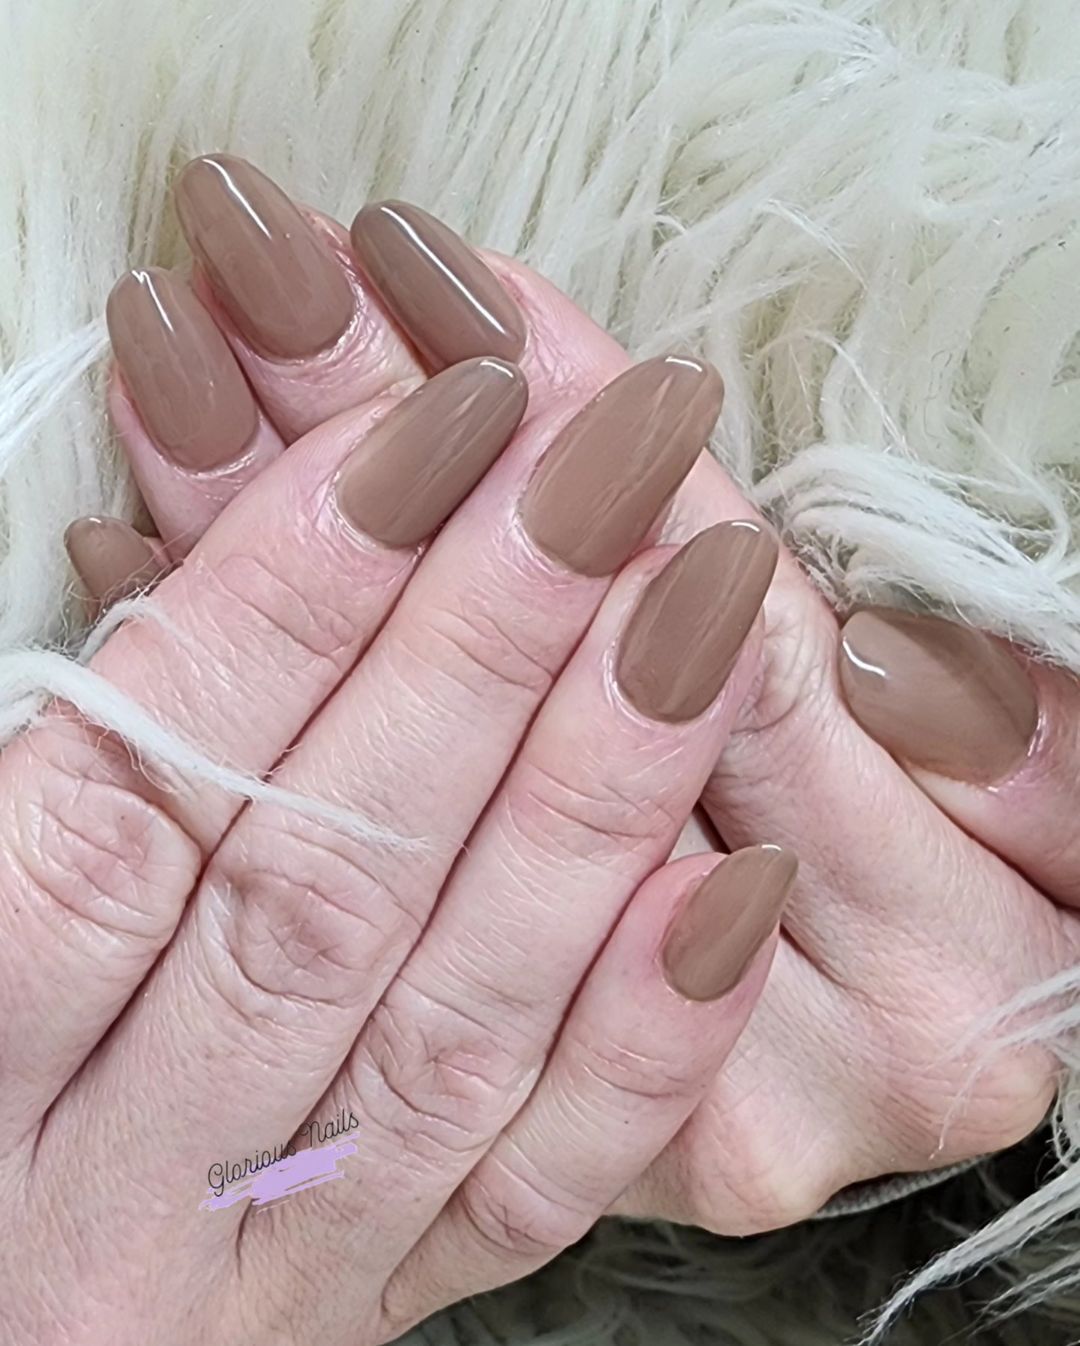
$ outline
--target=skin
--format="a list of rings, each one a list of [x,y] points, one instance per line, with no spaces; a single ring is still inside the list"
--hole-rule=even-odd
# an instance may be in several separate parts
[[[165,724],[253,772],[276,768],[274,785],[357,815],[351,830],[269,801],[250,805],[194,781],[152,782],[121,746],[59,705],[0,758],[0,983],[8,991],[1,1020],[0,1180],[12,1217],[0,1254],[12,1340],[145,1342],[168,1320],[176,1342],[384,1342],[458,1293],[438,1266],[442,1246],[487,1236],[500,1256],[475,1257],[473,1289],[522,1275],[583,1234],[684,1124],[744,1025],[775,949],[775,907],[741,965],[710,1001],[678,994],[665,978],[661,953],[674,913],[716,861],[702,856],[663,868],[752,681],[759,641],[752,637],[705,713],[675,722],[647,718],[618,689],[613,659],[642,592],[673,558],[672,548],[644,550],[612,581],[562,572],[515,525],[517,501],[565,406],[557,394],[534,411],[495,467],[426,549],[381,545],[346,521],[333,483],[377,416],[384,435],[394,414],[386,402],[346,412],[297,441],[238,495],[152,596],[163,621],[129,621],[104,644],[91,666]],[[343,1177],[248,1219],[244,1204],[209,1213],[199,1207],[213,1164],[277,1147],[303,1125],[340,1114],[358,1117],[357,1149]],[[457,1197],[485,1159],[510,1178],[498,1142],[529,1165],[516,1174],[523,1199],[559,1175],[582,1189],[544,1221],[522,1214],[533,1245],[505,1241],[516,1217],[501,1196],[485,1205],[482,1184]]]
[[[906,772],[850,718],[836,682],[837,623],[790,558],[783,555],[763,615],[718,702],[689,726],[644,721],[610,693],[610,652],[641,588],[669,553],[646,551],[613,583],[581,578],[556,601],[543,566],[507,522],[532,465],[561,424],[630,363],[622,351],[545,282],[503,258],[486,259],[526,316],[531,404],[524,428],[423,559],[379,553],[358,586],[356,541],[325,508],[327,475],[372,420],[427,375],[351,263],[343,230],[317,219],[358,297],[354,325],[330,352],[282,366],[248,347],[199,275],[195,285],[232,347],[261,405],[256,453],[209,483],[159,456],[118,379],[113,416],[171,557],[191,556],[155,593],[171,624],[127,624],[105,644],[94,666],[173,725],[249,769],[265,769],[341,683],[275,781],[314,790],[436,843],[420,854],[336,838],[269,805],[249,808],[187,782],[157,793],[121,752],[61,714],[0,758],[0,818],[19,866],[5,890],[2,984],[22,987],[0,1026],[0,1056],[16,1065],[3,1106],[3,1183],[26,1224],[4,1270],[24,1338],[102,1327],[141,1341],[168,1303],[198,1341],[214,1323],[222,1340],[385,1341],[441,1304],[525,1273],[574,1241],[603,1210],[664,1216],[738,1235],[808,1216],[841,1186],[893,1171],[942,1165],[1012,1143],[1038,1124],[1053,1094],[1053,1062],[1038,1048],[1002,1053],[970,1083],[971,1054],[956,1044],[1015,991],[1076,958],[1074,856],[1027,879],[1031,828],[995,833],[995,808],[1067,820],[1076,688],[1042,670],[1037,675],[1051,726],[1018,776],[989,792]],[[732,995],[693,1008],[663,983],[657,952],[675,905],[715,860],[699,855],[658,871],[699,796],[729,848],[767,839],[799,852],[801,869],[767,986],[765,949]],[[188,1201],[208,1157],[245,1153],[345,1101],[366,1120],[360,1180],[328,1184],[243,1222]],[[713,460],[699,460],[655,540],[667,544],[752,512]],[[85,906],[83,835],[66,820],[92,798],[109,844],[97,846],[97,887],[122,905]],[[65,1233],[49,1282],[73,1287],[64,1304],[34,1285],[35,1254],[58,1221]],[[369,902],[360,934],[321,893],[338,892],[341,865]],[[123,1162],[135,1179],[119,1219],[109,1170],[118,1133],[132,1136]],[[382,616],[375,598],[405,590],[371,655],[352,665]],[[100,1048],[100,1037],[170,939],[145,993]],[[177,658],[177,632],[224,671],[207,690],[197,657]],[[513,584],[490,586],[475,558],[494,545]],[[496,793],[449,885],[444,869]],[[275,1099],[258,1090],[253,1062],[275,1068]],[[464,610],[473,618],[448,642],[438,622]],[[507,874],[534,900],[507,910]],[[558,681],[568,642],[589,632]],[[58,822],[26,836],[28,815]],[[416,931],[437,897],[438,915],[418,940]],[[26,864],[30,842],[53,863]]]

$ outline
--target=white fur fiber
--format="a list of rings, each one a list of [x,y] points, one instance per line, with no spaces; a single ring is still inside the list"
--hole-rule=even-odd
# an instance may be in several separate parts
[[[183,259],[165,187],[191,154],[222,148],[252,158],[302,199],[347,219],[366,198],[396,195],[423,203],[474,239],[531,261],[640,355],[685,343],[719,364],[729,389],[717,450],[836,602],[914,598],[1001,632],[1080,671],[1080,5],[1074,0],[4,0],[0,13],[0,732],[10,733],[48,689],[95,699],[95,715],[124,726],[125,715],[82,669],[59,664],[82,640],[60,537],[77,514],[131,512],[136,502],[102,415],[104,296],[127,265]],[[947,1255],[949,1274],[993,1257],[991,1290],[1042,1302],[978,1338],[1006,1345],[1066,1341],[1080,1331],[1076,1300],[1079,1103],[1066,1087],[1059,1121],[1063,1172],[1025,1206],[969,1184],[868,1215],[738,1245],[646,1226],[604,1225],[583,1249],[532,1282],[445,1315],[423,1332],[428,1343],[672,1346],[840,1346],[908,1271],[1001,1208],[1003,1222]],[[887,1340],[936,1345],[974,1323],[971,1287],[921,1296]],[[135,745],[164,758],[180,752],[125,722]],[[1080,1013],[1047,1021],[1044,1036],[1066,1039]],[[1062,1045],[1070,1085],[1078,1064]]]

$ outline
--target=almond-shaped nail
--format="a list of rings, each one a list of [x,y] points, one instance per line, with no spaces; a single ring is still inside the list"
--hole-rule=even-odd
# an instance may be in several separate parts
[[[688,542],[646,586],[623,632],[615,661],[615,678],[624,696],[644,715],[653,720],[676,723],[696,718],[710,706],[722,689],[765,598],[776,565],[778,549],[773,532],[753,521],[719,523]]]
[[[738,985],[755,956],[776,929],[797,874],[798,862],[792,851],[765,844],[738,850],[723,859],[696,888],[673,921],[662,951],[662,963],[666,980],[677,993],[693,1001],[712,1001],[730,992]]]
[[[256,403],[235,358],[212,318],[188,286],[179,278],[164,270],[150,268],[132,271],[119,280],[107,300],[106,317],[115,356],[127,388],[152,441],[162,453],[187,470],[206,471],[238,460],[254,435],[258,422]]]
[[[181,226],[219,301],[252,347],[273,359],[286,360],[310,357],[332,346],[348,327],[354,312],[354,295],[343,268],[329,247],[281,189],[246,161],[221,154],[195,159],[185,167],[176,184],[175,199]]]
[[[430,369],[436,370],[479,355],[491,355],[512,362],[519,360],[526,343],[526,327],[518,307],[489,268],[465,242],[446,225],[416,206],[394,200],[367,205],[355,218],[350,233],[357,262],[386,308],[404,331]]]
[[[570,570],[589,577],[613,574],[632,555],[693,466],[715,425],[723,401],[723,383],[717,371],[706,363],[679,356],[665,356],[640,363],[619,376],[572,419],[547,450],[527,486],[521,508],[522,525],[537,547]]]
[[[525,377],[515,365],[485,357],[458,364],[429,379],[372,428],[340,469],[336,489],[340,510],[354,527],[390,547],[413,547],[433,533],[473,489],[510,441],[523,415],[529,397]]]
[[[165,572],[166,567],[157,557],[147,540],[123,520],[107,517],[87,516],[76,520],[67,528],[64,539],[69,558],[92,600],[101,605],[117,602],[147,588]]]
[[[862,727],[894,756],[913,765],[972,784],[991,784],[1010,776],[1027,755],[1038,725],[1039,711],[1033,685],[1019,661],[983,632],[943,619],[888,609],[865,609],[855,613],[843,627],[839,674],[847,703]]]

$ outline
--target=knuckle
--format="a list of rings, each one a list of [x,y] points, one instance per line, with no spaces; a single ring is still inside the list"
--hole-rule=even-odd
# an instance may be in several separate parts
[[[498,600],[478,595],[455,609],[439,608],[402,638],[410,652],[477,699],[508,696],[533,702],[542,698],[550,687],[557,664],[557,655],[540,647],[535,614],[517,609],[498,619],[491,613]]]
[[[692,1178],[686,1194],[691,1222],[719,1235],[744,1237],[774,1231],[802,1223],[815,1215],[844,1183],[819,1156],[770,1133],[767,1138],[740,1125],[719,1147],[714,1137],[707,1141],[695,1141],[688,1161]]]
[[[197,877],[201,862],[198,846],[164,810],[139,794],[134,778],[130,783],[101,769],[92,743],[69,739],[57,749],[51,735],[29,736],[21,742],[27,769],[17,788],[5,792],[6,854],[16,882],[30,901],[35,899],[42,918],[60,937],[114,945],[118,942],[157,945],[168,936]],[[14,756],[9,763],[17,773],[21,764]]]
[[[872,1105],[879,1116],[888,1119],[889,1150],[896,1166],[915,1172],[945,1166],[1003,1149],[1023,1139],[1044,1120],[1055,1095],[1058,1069],[1051,1052],[1040,1043],[995,1042],[995,1029],[1005,994],[991,972],[956,965],[948,976],[934,975],[904,982],[901,992],[867,1001],[864,1007],[869,1070],[862,1075],[861,1089],[872,1089]],[[1018,1026],[1014,1019],[1006,1029],[1009,1034]]]
[[[463,1185],[459,1193],[459,1210],[464,1223],[482,1245],[501,1260],[534,1264],[548,1261],[579,1240],[591,1227],[593,1217],[569,1200],[515,1174],[503,1164],[492,1160]]]
[[[760,671],[756,686],[741,713],[732,736],[730,756],[738,762],[737,773],[744,776],[748,762],[752,771],[767,772],[770,780],[780,784],[802,776],[808,757],[821,749],[822,736],[842,721],[835,711],[840,702],[836,676],[836,623],[819,620],[817,611],[807,611],[808,601],[804,594],[791,599],[782,593],[765,608],[766,624]]]
[[[1056,1098],[1059,1070],[1049,1053],[1038,1047],[1012,1054],[1009,1060],[1002,1062],[1000,1072],[983,1086],[985,1115],[988,1121],[982,1137],[974,1137],[975,1155],[1007,1148],[1023,1140],[1044,1122]]]
[[[775,1093],[755,1072],[737,1084],[731,1075],[706,1097],[656,1167],[675,1218],[699,1225],[718,1235],[742,1237],[777,1230],[805,1221],[818,1212],[836,1192],[850,1181],[862,1138],[851,1134],[841,1121],[825,1117],[818,1109],[805,1106],[778,1107]]]
[[[250,820],[219,853],[204,879],[197,913],[199,945],[215,986],[243,1019],[254,1020],[271,1013],[284,1002],[352,1009],[369,993],[371,977],[403,957],[420,932],[421,916],[399,894],[372,854],[358,841],[308,820],[266,809]]]
[[[514,1037],[443,1002],[435,1002],[408,989],[399,980],[375,1011],[347,1065],[349,1089],[360,1103],[368,1123],[419,1160],[437,1164],[448,1155],[469,1156],[483,1147],[513,1109],[522,1101],[536,1074]]]
[[[681,821],[658,793],[630,794],[604,778],[604,767],[598,763],[593,771],[588,760],[578,763],[576,770],[585,784],[577,783],[533,760],[522,759],[513,787],[505,797],[511,828],[545,851],[553,848],[577,861],[607,862],[651,852],[658,840],[677,831]]]
[[[262,650],[269,644],[276,650],[276,657],[295,662],[297,658],[338,671],[355,637],[354,625],[343,612],[327,603],[320,602],[254,555],[230,555],[214,567],[200,566],[197,574],[200,610],[212,609],[214,591],[226,599],[230,625],[229,642],[236,643],[238,621],[249,622]],[[238,619],[237,608],[244,615]]]
[[[940,1059],[910,1079],[904,1098],[894,1112],[901,1134],[900,1140],[908,1156],[907,1167],[915,1169],[941,1167],[1005,1149],[1023,1140],[1045,1120],[1056,1093],[1056,1073],[1049,1053],[1036,1047],[1010,1052],[989,1060],[974,1069],[954,1060],[943,1067]]]
[[[579,1068],[600,1085],[605,1092],[636,1101],[658,1104],[682,1100],[697,1089],[700,1083],[700,1072],[688,1052],[682,1060],[676,1052],[671,1059],[665,1060],[643,1054],[621,1044],[596,1042],[583,1047]]]

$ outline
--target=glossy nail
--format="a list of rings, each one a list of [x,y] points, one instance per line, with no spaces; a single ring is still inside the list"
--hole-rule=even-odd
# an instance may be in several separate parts
[[[1038,724],[1038,707],[1033,687],[1020,662],[981,631],[945,620],[888,609],[865,609],[854,614],[843,627],[839,675],[848,706],[863,728],[897,758],[939,774],[978,784],[989,784],[1009,776],[1027,755]]]
[[[168,271],[153,268],[131,272],[120,279],[109,296],[105,312],[116,361],[145,428],[158,450],[181,466],[193,471],[206,471],[238,460],[256,431],[258,418],[255,400],[232,353],[213,320],[188,286]]]
[[[673,922],[661,953],[665,976],[670,986],[685,998],[696,1001],[715,1000],[736,988],[752,961],[777,926],[796,877],[798,866],[795,854],[778,846],[764,845],[741,849],[724,858],[694,891]]]
[[[521,509],[522,525],[539,549],[574,572],[589,576],[611,575],[633,554],[694,464],[713,429],[722,405],[723,383],[717,371],[705,362],[669,355],[635,365],[607,386],[562,430],[543,457],[527,487]]]
[[[246,161],[220,154],[192,160],[181,173],[174,193],[182,229],[224,308],[251,345],[271,358],[283,360],[311,357],[333,345],[346,330],[354,311],[353,292],[340,262],[284,192]]]
[[[116,518],[88,516],[76,520],[66,529],[64,541],[70,560],[91,598],[100,604],[117,602],[145,589],[165,572],[166,566],[158,559],[147,540],[126,522]]]
[[[413,547],[432,534],[471,491],[510,441],[524,413],[528,396],[526,380],[517,366],[486,357],[455,365],[427,381],[373,427],[340,470],[336,489],[340,510],[354,527],[390,547]]]
[[[351,238],[356,259],[386,308],[404,331],[432,371],[479,355],[490,355],[516,362],[525,348],[526,330],[520,310],[495,276],[470,247],[448,227],[418,207],[389,200],[364,207],[352,223]]]
[[[645,716],[658,721],[683,722],[702,714],[720,694],[760,608],[774,573],[778,549],[774,535],[762,525],[748,521],[719,523],[688,542],[646,586],[622,634],[615,663],[615,679],[626,698]]]

